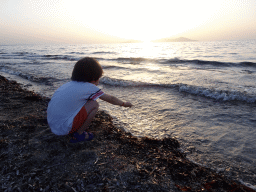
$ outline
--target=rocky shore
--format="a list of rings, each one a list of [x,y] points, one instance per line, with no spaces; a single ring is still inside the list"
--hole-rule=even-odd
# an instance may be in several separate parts
[[[1,172],[0,187],[1,191],[76,191],[206,191],[215,192],[228,191],[232,192],[245,191],[252,192],[255,191],[207,168],[202,167],[187,160],[184,154],[180,152],[177,140],[170,138],[161,140],[157,140],[149,138],[136,138],[129,134],[118,129],[113,125],[111,116],[107,114],[103,111],[99,111],[90,128],[90,132],[94,132],[95,138],[93,141],[73,145],[69,144],[67,136],[56,136],[52,134],[47,124],[46,115],[47,105],[50,99],[45,98],[30,91],[25,90],[17,83],[0,76],[0,98],[1,102],[0,106],[1,110],[0,119],[0,154]]]

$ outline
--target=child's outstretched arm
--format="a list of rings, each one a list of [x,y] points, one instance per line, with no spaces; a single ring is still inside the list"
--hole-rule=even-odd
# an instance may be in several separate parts
[[[111,95],[109,95],[105,93],[105,94],[100,97],[100,99],[101,99],[109,103],[116,105],[118,105],[126,107],[130,107],[133,105],[129,102],[124,102],[121,100]]]

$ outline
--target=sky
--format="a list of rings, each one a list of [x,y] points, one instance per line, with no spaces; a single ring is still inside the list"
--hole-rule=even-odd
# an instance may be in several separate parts
[[[256,39],[256,0],[168,0],[99,0],[0,0],[0,45],[7,44],[68,43],[108,43],[129,42],[130,40],[149,41],[164,38],[171,38],[184,37],[201,41],[228,40],[235,40]]]

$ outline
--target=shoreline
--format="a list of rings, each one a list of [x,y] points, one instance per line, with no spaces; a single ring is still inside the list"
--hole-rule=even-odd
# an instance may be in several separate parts
[[[0,123],[1,127],[0,145],[1,147],[1,187],[3,191],[119,191],[236,191],[248,191],[252,192],[255,190],[229,179],[223,175],[189,161],[186,157],[179,149],[179,142],[173,138],[158,140],[144,137],[140,138],[135,137],[130,134],[116,128],[113,124],[111,116],[103,111],[98,112],[89,129],[95,135],[95,139],[91,141],[72,145],[68,144],[68,136],[57,136],[53,134],[48,126],[46,118],[46,113],[47,105],[50,99],[21,88],[17,82],[8,80],[4,77],[0,75],[1,109]]]

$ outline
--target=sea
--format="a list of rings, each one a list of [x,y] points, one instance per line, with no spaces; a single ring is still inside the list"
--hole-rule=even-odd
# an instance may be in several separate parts
[[[256,189],[256,40],[243,40],[241,41],[211,41],[151,43],[96,44],[20,45],[0,45],[0,74],[11,80],[16,80],[25,88],[36,92],[47,97],[51,97],[57,88],[71,80],[70,79],[74,64],[83,57],[95,57],[103,67],[104,73],[100,81],[99,87],[106,93],[111,94],[125,101],[130,101],[134,106],[130,108],[125,108],[100,101],[100,109],[105,111],[113,117],[116,126],[138,137],[151,137],[159,139],[173,137],[181,143],[181,151],[185,153],[188,159],[196,163],[212,169],[252,188]]]

